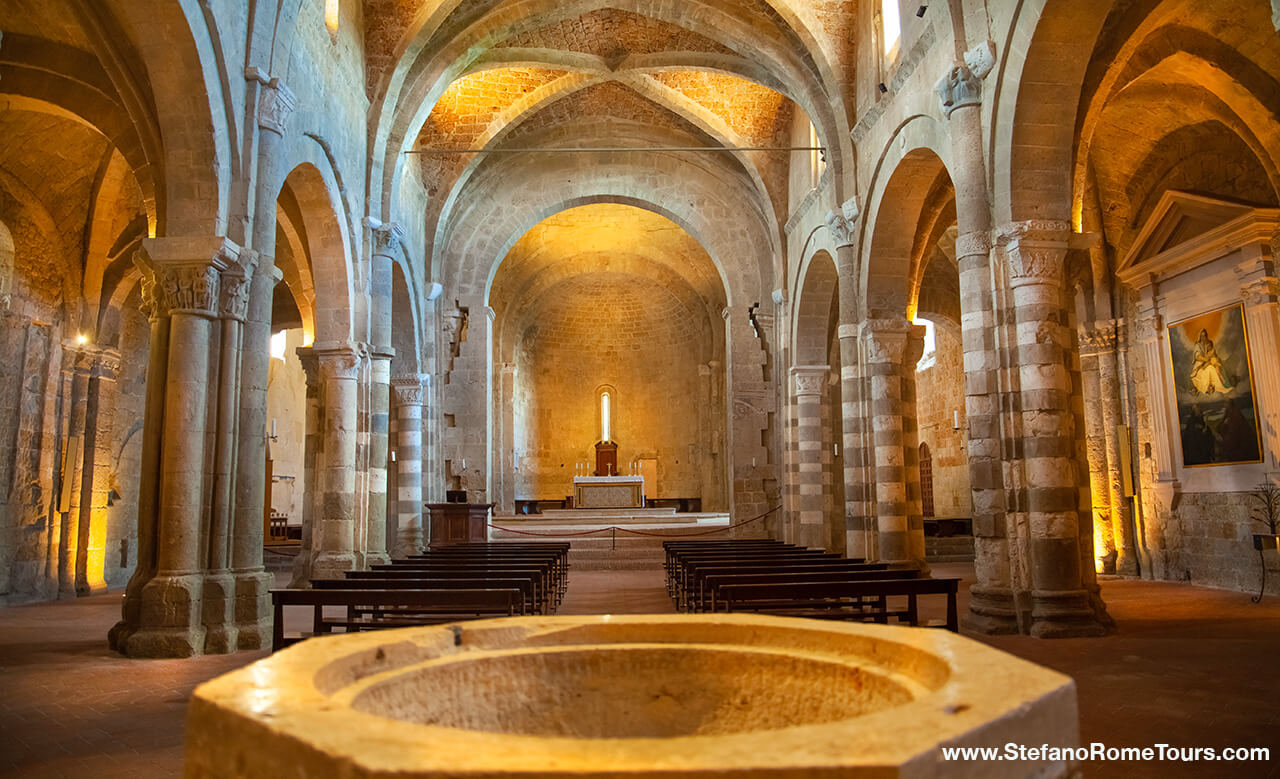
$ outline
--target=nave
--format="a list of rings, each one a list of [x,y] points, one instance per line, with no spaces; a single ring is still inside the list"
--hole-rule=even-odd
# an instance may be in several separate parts
[[[1238,593],[1172,583],[1106,578],[1101,583],[1105,598],[1123,629],[1103,639],[1066,639],[1046,643],[1026,636],[983,636],[961,631],[987,644],[1071,675],[1078,685],[1082,744],[1097,741],[1111,744],[1280,745],[1280,709],[1260,672],[1280,650],[1280,602],[1270,598],[1257,605]],[[24,778],[178,776],[182,772],[185,709],[192,690],[201,682],[265,657],[265,651],[164,660],[132,661],[106,649],[99,638],[118,616],[119,595],[107,594],[65,601],[0,610],[0,732],[5,748],[0,751],[0,776]],[[674,611],[658,567],[644,570],[572,570],[559,614],[669,613]],[[1163,777],[1204,776],[1203,766],[1149,763],[1084,766],[1088,776]],[[967,608],[974,572],[972,563],[940,563],[933,566],[934,577],[961,577],[960,610]],[[1274,767],[1218,765],[1213,776],[1278,776]],[[940,619],[941,605],[922,600],[925,618]]]

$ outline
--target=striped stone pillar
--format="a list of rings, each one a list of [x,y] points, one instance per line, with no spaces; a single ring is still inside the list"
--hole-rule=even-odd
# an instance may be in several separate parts
[[[398,248],[402,232],[396,224],[373,224],[370,219],[371,234],[370,319],[370,390],[368,456],[368,486],[365,543],[365,564],[370,565],[388,562],[386,530],[387,526],[387,482],[391,381],[391,361],[394,356],[391,340],[393,313],[393,254]]]
[[[1095,327],[1084,325],[1078,332],[1088,467],[1096,564],[1100,572],[1113,574],[1116,570],[1116,547],[1112,523],[1111,493],[1108,487],[1108,450],[1103,409],[1102,393],[1099,382],[1099,363],[1102,346]]]
[[[824,471],[829,470],[831,451],[823,446],[822,399],[829,372],[829,365],[811,366],[796,366],[791,368],[794,413],[792,421],[794,447],[793,462],[793,498],[791,515],[788,519],[789,531],[785,540],[806,547],[823,547],[824,527],[830,493],[823,482]]]
[[[959,276],[962,341],[964,355],[967,444],[972,502],[976,583],[970,588],[970,608],[964,620],[967,628],[984,633],[1017,633],[1020,623],[1013,591],[1004,471],[1004,438],[1001,398],[1006,377],[1000,357],[1001,318],[997,317],[996,291],[1004,285],[1000,268],[991,262],[992,227],[982,124],[982,82],[994,63],[991,50],[981,46],[970,53],[977,70],[957,60],[935,87],[948,123],[954,164],[949,167],[955,188],[957,229],[956,252]]]
[[[394,546],[395,557],[403,557],[420,552],[424,546],[422,456],[423,411],[426,377],[423,373],[392,377],[391,385],[395,398],[397,431],[396,438],[397,495],[395,504],[398,516],[398,531]]]
[[[860,209],[856,199],[851,198],[838,209],[829,212],[826,219],[829,234],[836,249],[835,261],[838,279],[839,324],[837,330],[840,351],[841,445],[843,468],[845,539],[845,554],[850,557],[870,559],[875,555],[874,535],[875,525],[873,504],[874,490],[872,473],[873,461],[869,446],[869,416],[866,411],[867,387],[862,368],[862,349],[858,292],[859,286],[856,241],[858,236]]]
[[[323,436],[323,464],[317,463],[316,489],[320,492],[320,501],[312,536],[312,578],[341,578],[344,572],[357,567],[355,543],[356,505],[356,477],[359,389],[362,357],[356,345],[348,342],[331,342],[314,344],[324,395]]]
[[[863,323],[864,352],[875,467],[875,492],[879,560],[906,563],[925,568],[923,522],[920,498],[915,400],[915,368],[923,349],[924,327],[915,325],[904,319],[868,319]]]
[[[844,492],[845,506],[846,556],[871,560],[875,553],[874,537],[875,523],[873,506],[874,487],[870,470],[873,460],[868,448],[869,418],[864,407],[867,397],[866,381],[862,371],[862,350],[859,324],[839,324],[838,331],[841,354],[841,414]]]
[[[302,527],[300,550],[292,565],[290,588],[307,588],[312,577],[312,563],[315,551],[316,519],[320,511],[321,496],[319,464],[323,457],[323,385],[317,357],[312,347],[305,346],[295,349],[305,375],[305,422],[303,476]]]
[[[1018,396],[1021,427],[1021,472],[1025,493],[1029,554],[1023,563],[1029,568],[1031,587],[1031,634],[1040,637],[1101,635],[1107,631],[1097,610],[1102,608],[1088,593],[1086,575],[1092,580],[1093,571],[1082,566],[1082,544],[1092,545],[1091,527],[1079,520],[1080,482],[1076,466],[1069,351],[1074,347],[1074,336],[1066,327],[1064,272],[1069,226],[1066,222],[1033,220],[1008,224],[1000,231],[1006,254],[1016,326],[1015,359],[1019,384]]]

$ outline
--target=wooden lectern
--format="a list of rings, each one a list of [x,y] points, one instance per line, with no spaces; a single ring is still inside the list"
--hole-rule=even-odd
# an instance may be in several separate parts
[[[610,441],[602,441],[595,444],[596,456],[596,463],[595,476],[613,476],[618,474],[617,467],[617,443]]]
[[[429,514],[429,546],[435,548],[464,543],[482,543],[487,541],[487,522],[490,510],[494,504],[444,503],[426,504]]]

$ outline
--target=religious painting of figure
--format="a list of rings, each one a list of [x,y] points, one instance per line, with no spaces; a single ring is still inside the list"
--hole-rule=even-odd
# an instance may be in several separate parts
[[[1261,461],[1261,445],[1247,339],[1242,306],[1238,305],[1197,316],[1169,326],[1169,339],[1184,466],[1221,465]]]

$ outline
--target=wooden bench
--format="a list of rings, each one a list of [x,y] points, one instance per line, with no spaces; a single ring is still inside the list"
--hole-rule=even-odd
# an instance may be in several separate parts
[[[867,563],[856,560],[840,558],[835,559],[819,558],[787,562],[779,565],[776,561],[756,562],[721,562],[698,566],[692,570],[688,593],[683,597],[683,605],[690,610],[699,610],[699,605],[705,603],[708,593],[706,582],[712,576],[792,573],[797,574],[827,572],[850,572],[883,571],[889,568],[888,563]]]
[[[437,576],[427,577],[408,575],[400,575],[392,577],[374,576],[363,576],[369,572],[357,571],[347,571],[345,579],[314,579],[310,582],[313,589],[515,589],[521,590],[523,598],[516,615],[550,613],[545,608],[547,604],[536,599],[532,580],[527,578],[498,578],[483,576]]]
[[[780,567],[793,563],[801,563],[809,561],[823,561],[834,562],[843,559],[838,554],[824,552],[820,550],[781,550],[775,551],[720,555],[703,555],[680,558],[674,580],[675,598],[681,610],[692,593],[692,582],[698,570],[707,567],[728,565],[739,566],[753,565],[759,567],[773,566]]]
[[[864,620],[870,617],[886,623],[890,617],[919,626],[918,596],[939,594],[947,596],[947,614],[945,628],[958,633],[957,595],[959,578],[917,578],[897,580],[884,579],[830,583],[730,584],[720,586],[718,591],[727,611],[745,611],[815,618]],[[888,607],[887,598],[893,596],[907,596],[906,609],[893,610]],[[875,599],[878,603],[866,611],[864,599]]]
[[[523,602],[523,595],[519,589],[367,589],[280,589],[271,591],[274,615],[272,651],[276,651],[309,636],[285,636],[284,607],[289,606],[310,606],[313,611],[313,636],[332,632],[335,627],[343,627],[347,632],[414,625],[436,624],[455,621],[515,615]],[[346,607],[345,617],[335,618],[324,614],[325,607]]]
[[[533,585],[535,602],[547,604],[548,609],[558,606],[561,597],[548,565],[541,566],[525,563],[510,564],[477,562],[415,561],[372,566],[369,572],[396,578],[431,578],[439,576],[449,578],[522,578],[530,580]]]
[[[805,583],[810,582],[833,583],[864,580],[919,578],[919,569],[909,568],[890,570],[885,563],[871,564],[851,564],[840,566],[823,566],[762,570],[713,569],[699,572],[698,583],[699,588],[690,604],[690,611],[717,611],[718,587],[729,584]]]

